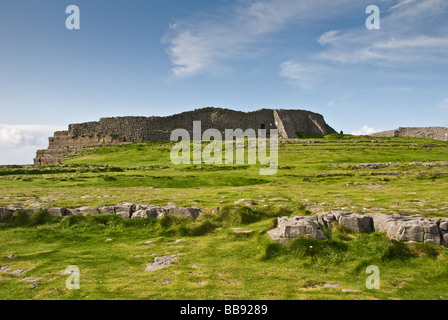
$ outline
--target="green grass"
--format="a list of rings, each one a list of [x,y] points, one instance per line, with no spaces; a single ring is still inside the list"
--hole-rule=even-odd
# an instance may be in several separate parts
[[[0,226],[0,266],[8,266],[11,270],[32,268],[18,276],[0,271],[0,293],[3,299],[448,299],[448,249],[430,244],[406,245],[388,240],[383,233],[355,234],[337,225],[332,231],[326,230],[330,240],[322,241],[297,239],[286,245],[276,244],[265,232],[275,227],[276,217],[313,214],[317,211],[343,208],[360,212],[408,213],[431,217],[447,217],[448,157],[448,143],[424,139],[356,137],[335,134],[323,137],[309,137],[280,143],[278,174],[271,176],[259,176],[259,165],[173,165],[170,160],[171,143],[143,143],[87,149],[61,165],[39,167],[29,166],[0,166],[0,206],[11,205],[22,208],[45,207],[68,207],[113,205],[124,201],[162,205],[172,201],[181,206],[199,206],[207,209],[200,220],[194,221],[168,216],[161,220],[134,219],[124,220],[112,214],[104,215],[74,216],[59,218],[40,210],[31,216],[21,211]],[[178,262],[168,268],[152,272],[143,272],[156,256],[178,254]],[[64,285],[68,275],[61,274],[70,264],[80,267],[80,290],[67,290]],[[369,265],[379,266],[381,289],[369,291],[364,284],[368,276],[365,272]],[[377,169],[361,168],[359,163],[393,163]],[[39,285],[31,290],[32,283],[19,281],[27,277],[37,277]],[[248,234],[237,234],[233,230],[237,226],[255,231]],[[341,285],[333,288],[324,288],[325,283]],[[432,167],[413,162],[433,162]],[[219,213],[212,214],[210,209],[220,207]],[[342,288],[358,291],[342,293]],[[143,243],[149,240],[154,241],[150,246]],[[249,201],[238,203],[241,198]]]

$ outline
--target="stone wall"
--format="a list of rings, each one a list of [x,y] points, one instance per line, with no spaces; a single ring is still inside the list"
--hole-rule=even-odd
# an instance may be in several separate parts
[[[444,127],[401,127],[395,130],[392,130],[371,134],[371,136],[378,137],[407,137],[422,138],[438,140],[444,141],[448,141],[448,128]]]
[[[217,108],[205,108],[165,117],[126,117],[102,118],[98,121],[69,125],[68,131],[61,131],[55,132],[54,136],[49,138],[49,146],[47,150],[39,150],[34,161],[35,165],[56,163],[64,160],[66,156],[75,152],[84,147],[151,141],[169,141],[173,130],[181,128],[189,131],[192,138],[194,121],[201,121],[202,131],[213,128],[223,132],[227,129],[268,129],[279,129],[280,137],[286,139],[298,138],[296,132],[319,134],[325,135],[336,132],[326,124],[322,115],[308,111],[300,110],[280,110],[264,109],[252,112],[243,112]]]

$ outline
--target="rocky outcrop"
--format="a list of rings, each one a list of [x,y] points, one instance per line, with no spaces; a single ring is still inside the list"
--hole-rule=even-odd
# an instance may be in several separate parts
[[[438,140],[444,141],[448,141],[448,128],[444,127],[401,127],[395,130],[392,130],[371,134],[371,136],[378,137],[405,137],[422,138]]]
[[[344,211],[332,211],[328,213],[322,213],[317,216],[293,217],[294,218],[283,217],[278,219],[278,223],[276,228],[268,232],[272,239],[278,242],[283,243],[287,242],[296,237],[303,237],[323,240],[327,239],[322,227],[332,230],[334,221],[352,231],[364,233],[369,233],[374,231],[378,231],[386,233],[390,239],[401,241],[408,243],[430,243],[448,246],[448,218],[424,218],[418,215],[401,215],[397,214],[391,215],[379,213],[367,213],[363,214]]]
[[[335,132],[325,121],[322,115],[308,111],[300,110],[282,110],[264,109],[252,112],[243,112],[217,108],[205,108],[166,117],[127,117],[103,118],[96,122],[92,122],[69,125],[68,130],[55,132],[54,136],[49,138],[49,149],[37,151],[34,165],[57,163],[64,160],[69,156],[86,147],[123,144],[128,143],[150,141],[169,141],[172,131],[179,128],[186,129],[192,138],[194,121],[201,121],[202,132],[208,129],[216,129],[223,133],[226,129],[240,129],[244,130],[251,129],[267,129],[269,134],[269,129],[279,129],[280,138],[288,139],[297,138],[297,132],[327,135]]]
[[[174,205],[160,206],[141,204],[137,204],[128,202],[124,202],[113,206],[104,206],[96,208],[94,207],[85,206],[74,208],[63,208],[59,207],[46,209],[51,214],[59,216],[98,214],[113,213],[126,219],[133,218],[143,218],[158,219],[163,218],[166,214],[192,219],[197,219],[201,214],[201,209],[194,207],[179,207]],[[0,207],[0,221],[11,217],[15,211],[20,210],[16,208]],[[40,209],[25,209],[27,213],[31,214]]]

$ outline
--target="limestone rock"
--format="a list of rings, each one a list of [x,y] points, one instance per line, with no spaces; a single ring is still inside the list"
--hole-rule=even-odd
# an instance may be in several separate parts
[[[287,242],[292,239],[298,237],[302,237],[315,239],[322,240],[326,240],[327,238],[325,234],[318,224],[318,217],[301,217],[297,216],[292,218],[286,217],[278,218],[277,228],[270,231],[268,231],[268,235],[273,239],[278,242],[283,243]]]
[[[166,214],[169,214],[182,217],[196,219],[200,216],[201,212],[202,211],[198,208],[186,208],[174,206],[170,206],[166,208]]]
[[[98,213],[102,214],[113,213],[114,213],[114,210],[115,206],[102,206],[98,208],[97,209]]]
[[[162,217],[166,210],[165,211],[164,207],[149,205],[151,206],[147,206],[137,205],[136,211],[133,213],[131,218],[146,218],[155,219],[159,218],[159,214]]]
[[[65,208],[49,208],[48,211],[50,214],[58,216],[66,216],[67,214],[67,209]]]
[[[364,233],[369,233],[373,232],[373,221],[371,217],[367,215],[360,214],[354,213],[350,213],[352,214],[341,214],[339,217],[338,222],[342,225],[348,229],[352,231]]]
[[[169,256],[156,257],[153,263],[151,263],[147,264],[147,269],[146,267],[145,271],[155,271],[169,266],[173,262],[177,261],[177,256],[175,255],[171,255]]]
[[[440,240],[441,245],[448,247],[448,219],[445,219],[441,221],[439,226],[440,230],[441,242]]]
[[[122,202],[124,203],[117,204],[114,208],[114,213],[122,217],[123,218],[130,218],[132,214],[135,210],[135,206],[137,206],[133,203],[127,202]]]
[[[98,212],[99,211],[95,208],[94,208],[87,206],[83,206],[81,207],[74,208],[72,209],[68,209],[66,210],[70,213],[67,215],[80,215],[93,214],[97,214]]]
[[[318,239],[326,239],[325,235],[319,226],[324,226],[331,229],[333,222],[337,222],[350,230],[357,232],[366,233],[377,231],[386,233],[390,239],[401,241],[408,243],[429,243],[440,244],[448,247],[448,219],[424,218],[419,215],[412,215],[373,213],[360,214],[347,211],[332,211],[329,213],[320,213],[314,217],[295,217],[291,218],[285,217],[278,219],[278,227],[267,232],[276,241],[283,243],[288,241],[296,237],[306,237]]]

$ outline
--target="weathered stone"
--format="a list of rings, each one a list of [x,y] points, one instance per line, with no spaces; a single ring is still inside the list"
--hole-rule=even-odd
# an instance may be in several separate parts
[[[360,214],[347,211],[331,211],[331,213],[320,213],[315,217],[296,217],[292,218],[284,217],[278,219],[278,227],[267,233],[275,240],[279,242],[286,242],[295,237],[307,237],[319,239],[320,238],[325,239],[322,231],[318,225],[321,225],[331,229],[332,223],[336,221],[347,228],[354,231],[365,233],[376,231],[385,232],[390,239],[411,243],[428,243],[441,244],[448,247],[448,219],[424,218],[419,215],[405,215],[395,214],[391,215],[379,213]]]
[[[67,209],[66,211],[66,215],[80,215],[93,214],[97,214],[98,212],[97,208],[93,208],[88,206],[83,206],[81,207],[74,208],[70,209]],[[69,213],[67,213],[68,210]]]
[[[168,256],[156,257],[152,263],[147,264],[147,269],[146,267],[145,271],[155,271],[160,269],[165,268],[171,265],[171,263],[177,261],[177,256],[175,255],[172,255]]]
[[[170,207],[166,207],[166,213],[164,214],[169,214],[177,216],[179,216],[187,218],[196,219],[200,216],[201,212],[201,208],[186,208],[174,206],[168,206]]]
[[[11,269],[10,268],[9,266],[0,266],[0,272],[7,272]]]
[[[298,237],[302,237],[323,240],[327,239],[326,235],[320,227],[318,223],[318,217],[303,217],[295,216],[297,217],[290,218],[286,217],[278,218],[277,228],[270,231],[268,231],[268,235],[273,239],[278,242],[282,243],[287,242],[292,239]]]
[[[136,204],[127,202],[122,202],[124,203],[117,204],[114,208],[114,213],[122,217],[123,218],[130,218],[132,214],[135,210]]]
[[[441,238],[440,244],[445,246],[448,247],[448,219],[445,219],[441,221],[439,226],[440,230],[440,234]]]
[[[373,232],[373,221],[371,217],[370,216],[354,213],[350,214],[344,214],[340,215],[338,222],[342,225],[348,229],[352,231],[364,233],[369,233]]]
[[[166,210],[162,207],[156,206],[144,206],[138,205],[136,211],[132,213],[132,218],[145,218],[156,219],[160,216],[163,216]]]
[[[115,206],[102,206],[98,208],[97,209],[98,213],[102,214],[113,213],[114,213],[114,210]]]
[[[333,214],[319,213],[318,216],[318,223],[323,226],[331,230],[333,226],[333,222],[335,222],[337,221],[334,215]]]
[[[48,211],[50,214],[58,216],[66,216],[67,210],[66,208],[49,208]]]

